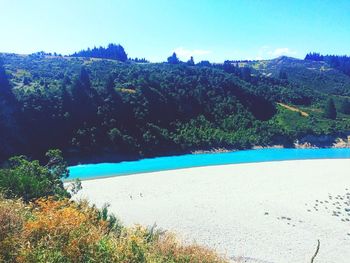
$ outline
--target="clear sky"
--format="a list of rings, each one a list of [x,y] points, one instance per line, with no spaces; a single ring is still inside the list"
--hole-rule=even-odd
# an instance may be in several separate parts
[[[31,53],[38,51],[55,52],[69,54],[88,47],[117,43],[122,44],[130,57],[145,57],[152,61],[164,61],[174,50],[183,61],[193,54],[195,61],[207,59],[214,62],[218,62],[228,59],[251,59],[270,58],[285,55],[303,58],[308,51],[336,54],[350,54],[350,0],[344,0],[0,0],[0,52]]]

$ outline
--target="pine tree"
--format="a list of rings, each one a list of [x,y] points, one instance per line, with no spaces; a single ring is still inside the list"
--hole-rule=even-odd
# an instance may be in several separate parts
[[[8,80],[8,77],[6,73],[2,59],[0,57],[0,96],[5,97],[3,98],[9,99],[13,97],[10,84]]]
[[[173,56],[168,57],[167,61],[168,61],[169,64],[179,64],[180,61],[179,60],[177,57],[176,53],[175,52],[171,55]]]
[[[82,50],[71,55],[71,56],[76,57],[89,57],[104,58],[122,61],[123,62],[127,61],[128,58],[126,53],[124,49],[121,45],[117,45],[112,43],[110,44],[109,44],[107,48],[101,47],[101,46],[98,48],[94,47],[93,49],[88,48],[87,50]]]
[[[350,114],[350,102],[348,98],[347,98],[343,100],[341,106],[340,111],[345,114]]]
[[[74,104],[72,108],[72,113],[77,123],[85,121],[90,117],[90,119],[93,113],[92,96],[93,92],[91,88],[91,84],[88,72],[83,66],[82,68],[79,77],[75,80],[72,86],[72,99]]]
[[[190,58],[191,59],[187,61],[187,65],[192,66],[194,66],[195,65],[194,60],[192,55]]]
[[[67,117],[68,116],[70,111],[71,111],[72,104],[71,97],[69,93],[65,84],[63,84],[62,87],[62,93],[61,97],[62,103],[62,112],[65,117]]]
[[[79,77],[79,81],[82,87],[85,91],[89,90],[91,86],[90,78],[88,73],[86,69],[84,68],[86,67],[82,67],[80,73]]]
[[[115,89],[114,78],[110,75],[109,75],[105,85],[106,91],[108,94],[113,95],[115,94]]]
[[[330,98],[327,102],[325,106],[325,109],[324,114],[326,118],[333,119],[333,120],[336,119],[337,115],[337,113],[334,102],[332,98]]]

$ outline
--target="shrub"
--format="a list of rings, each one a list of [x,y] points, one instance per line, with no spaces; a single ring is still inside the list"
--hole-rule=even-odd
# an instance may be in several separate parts
[[[19,248],[19,241],[24,222],[26,217],[28,217],[29,213],[28,209],[25,206],[20,200],[13,200],[5,199],[0,193],[0,262],[12,262]]]
[[[6,197],[22,198],[26,203],[33,199],[53,195],[60,197],[69,197],[69,194],[63,186],[62,178],[68,178],[68,171],[66,162],[63,160],[61,151],[57,150],[49,150],[46,155],[48,159],[47,165],[41,166],[38,160],[30,161],[24,156],[18,156],[10,158],[8,167],[0,170],[0,188]]]

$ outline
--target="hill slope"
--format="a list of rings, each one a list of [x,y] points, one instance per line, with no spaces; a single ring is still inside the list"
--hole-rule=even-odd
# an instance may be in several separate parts
[[[299,61],[285,58],[281,60],[255,62],[250,66],[261,69],[250,74],[247,70],[219,65],[205,66],[189,66],[185,64],[172,65],[165,63],[148,63],[120,62],[108,59],[60,57],[37,55],[26,56],[3,53],[0,57],[3,61],[10,89],[16,97],[11,103],[3,93],[2,98],[5,103],[0,104],[0,114],[13,114],[3,122],[5,136],[12,137],[11,141],[6,141],[0,150],[1,159],[14,154],[27,154],[38,159],[50,148],[61,148],[67,156],[78,158],[109,155],[118,156],[148,156],[187,152],[198,149],[209,149],[214,147],[249,148],[255,145],[292,144],[293,140],[308,134],[333,134],[349,130],[350,124],[348,115],[340,115],[336,121],[324,119],[322,113],[326,93],[337,94],[334,89],[315,90],[313,80],[310,85],[301,79],[299,72],[308,72],[311,70],[301,66]],[[288,80],[276,78],[267,75],[277,74],[279,67],[288,69]],[[344,84],[344,93],[347,92],[347,79],[336,71],[337,83]],[[290,105],[297,104],[306,115],[302,116],[299,112],[277,104]],[[334,71],[327,68],[326,73]]]
[[[343,95],[350,96],[350,77],[338,70],[331,67],[326,63],[322,61],[301,60],[284,56],[270,60],[266,60],[249,63],[249,65],[258,71],[258,72],[271,77],[279,78],[281,72],[285,72],[287,80],[301,86],[307,87],[319,92],[330,94]]]

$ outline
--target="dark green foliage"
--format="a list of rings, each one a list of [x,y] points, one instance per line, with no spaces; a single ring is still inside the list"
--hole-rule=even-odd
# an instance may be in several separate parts
[[[52,196],[63,197],[67,197],[69,196],[68,192],[64,189],[62,179],[68,177],[68,171],[66,162],[62,159],[62,153],[58,150],[51,150],[47,152],[46,156],[48,160],[47,164],[43,166],[39,164],[39,161],[30,161],[24,156],[18,156],[10,158],[8,166],[0,170],[0,188],[6,197],[13,198],[13,197],[22,198],[26,202],[36,198]]]
[[[190,66],[194,66],[195,65],[193,57],[191,55],[190,60],[187,61],[187,65]]]
[[[205,60],[203,61],[201,61],[195,65],[199,66],[206,67],[211,67],[212,65],[209,61]]]
[[[233,64],[234,63],[230,63],[232,62],[227,60],[225,62],[224,60],[223,69],[224,71],[228,73],[235,73],[235,68]]]
[[[9,102],[14,103],[14,97],[12,91],[11,84],[10,86],[9,78],[6,72],[2,58],[0,56],[0,99],[3,99]]]
[[[344,98],[346,99],[343,99],[340,107],[340,111],[345,114],[350,114],[350,100],[348,98]]]
[[[113,214],[109,213],[108,209],[110,205],[108,204],[104,204],[101,209],[98,209],[97,212],[97,219],[103,221],[107,222],[108,232],[113,232],[119,236],[121,233],[123,227],[121,223],[117,217]]]
[[[308,53],[305,58],[305,60],[319,61],[323,61],[327,63],[332,67],[341,71],[346,74],[350,76],[350,57],[348,56],[327,55],[321,55],[318,53]]]
[[[180,61],[177,57],[176,53],[175,52],[171,55],[173,56],[168,57],[167,60],[169,64],[179,64],[180,62]]]
[[[125,62],[127,59],[127,55],[125,52],[124,48],[120,45],[112,44],[113,43],[109,44],[107,48],[102,47],[90,49],[80,51],[73,54],[72,57],[81,57],[96,58],[100,58],[111,59],[120,61]]]
[[[4,64],[3,66],[3,61],[4,60],[0,59],[0,96],[7,96],[10,92],[10,86],[7,75],[5,71]]]
[[[242,79],[249,82],[251,79],[251,69],[248,67],[243,67],[241,70],[241,75]]]
[[[279,78],[285,80],[289,79],[288,78],[287,74],[285,70],[281,69],[279,73]]]
[[[327,102],[325,106],[324,113],[325,117],[331,119],[336,119],[337,115],[337,111],[333,100],[331,97]]]
[[[134,58],[129,58],[128,60],[138,63],[150,63],[147,59],[143,58],[136,58],[132,59]]]
[[[308,67],[310,62],[286,59],[279,61],[288,72],[288,81],[278,78],[279,67],[275,69],[276,75],[261,74],[255,62],[241,62],[227,61],[223,64],[198,63],[194,66],[179,62],[175,54],[176,65],[165,63],[122,63],[112,60],[63,57],[48,57],[44,54],[39,56],[0,55],[4,60],[10,86],[14,92],[18,113],[9,115],[8,102],[0,111],[8,117],[0,119],[0,124],[6,120],[6,129],[1,129],[5,136],[0,136],[0,160],[3,161],[9,154],[14,155],[25,154],[34,158],[42,159],[48,148],[60,148],[67,156],[76,158],[107,155],[139,157],[188,152],[200,148],[222,147],[237,148],[248,148],[255,145],[267,145],[279,143],[288,143],[307,133],[314,134],[330,133],[332,124],[340,132],[348,129],[348,121],[340,118],[334,123],[316,112],[321,112],[327,95],[308,86],[308,79],[304,80],[305,85],[297,84],[295,78],[304,78],[292,71],[296,66],[301,75],[302,70],[301,61]],[[276,110],[276,102],[312,108],[315,114],[312,118],[288,115],[286,111]],[[22,85],[24,75],[32,80],[26,85]],[[288,120],[288,116],[295,118],[295,122]],[[315,119],[314,125],[305,125]],[[330,88],[327,92],[333,92]]]
[[[21,142],[20,135],[18,128],[18,124],[16,119],[18,108],[18,106],[9,81],[9,77],[5,69],[2,58],[0,56],[0,161],[5,159],[12,155],[16,152],[15,148],[18,148]]]
[[[305,60],[321,61],[325,60],[324,59],[324,56],[323,56],[318,53],[312,52],[314,53],[309,53],[305,56]]]

